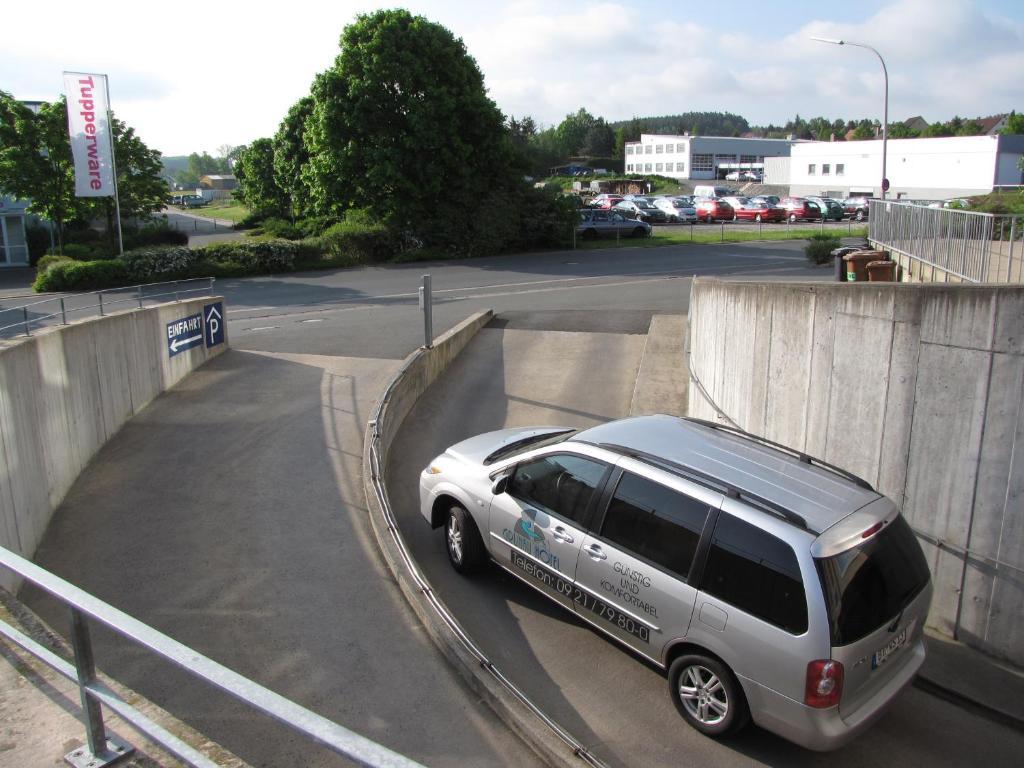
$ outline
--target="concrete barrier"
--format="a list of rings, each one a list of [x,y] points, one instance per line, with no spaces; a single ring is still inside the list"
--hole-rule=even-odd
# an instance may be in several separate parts
[[[817,456],[862,476],[895,501],[918,532],[932,570],[935,592],[929,622],[934,628],[1001,657],[1024,664],[1024,286],[963,286],[892,284],[760,284],[701,278],[693,282],[690,304],[690,416],[730,421],[749,431]]]
[[[205,305],[223,299],[206,297],[159,305],[43,330],[36,335],[0,345],[0,544],[31,559],[53,514],[83,468],[110,437],[151,400],[227,347],[226,332],[224,343],[208,349],[203,343],[169,357],[167,323],[202,312]],[[13,590],[16,581],[7,573],[0,577],[0,585]]]
[[[391,443],[417,400],[493,316],[490,310],[474,315],[436,340],[432,350],[420,349],[409,356],[384,392],[366,432],[363,451],[363,481],[371,525],[386,562],[406,598],[433,641],[466,682],[547,765],[576,768],[581,765],[599,766],[603,765],[569,734],[530,704],[525,695],[513,688],[497,667],[477,648],[419,572],[407,549],[390,509],[385,475]]]

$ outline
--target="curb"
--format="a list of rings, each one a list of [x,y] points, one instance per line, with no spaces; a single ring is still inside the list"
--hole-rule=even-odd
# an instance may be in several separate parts
[[[390,441],[418,398],[480,329],[494,316],[490,309],[471,316],[436,340],[432,349],[420,348],[407,357],[380,397],[364,437],[362,470],[364,490],[372,529],[385,561],[407,601],[440,651],[474,693],[480,696],[509,728],[544,763],[555,768],[578,768],[582,765],[605,767],[567,732],[533,705],[476,646],[423,576],[407,551],[401,534],[390,515],[383,475]],[[378,440],[383,457],[377,455],[374,444]],[[407,384],[411,391],[401,391]]]
[[[979,701],[961,692],[939,683],[919,673],[913,680],[913,686],[931,695],[944,700],[991,721],[1024,733],[1024,720],[1017,716]]]

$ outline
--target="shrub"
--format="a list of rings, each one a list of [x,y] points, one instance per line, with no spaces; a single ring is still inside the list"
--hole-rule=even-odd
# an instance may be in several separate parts
[[[47,253],[39,259],[36,265],[38,272],[41,272],[48,268],[54,264],[73,261],[74,260],[65,255]]]
[[[83,262],[69,260],[52,264],[46,269],[38,273],[33,287],[35,291],[63,291],[103,289],[127,284],[127,274],[123,262],[114,259]]]
[[[48,254],[54,255],[62,255],[70,259],[81,261],[93,261],[103,259],[115,258],[115,255],[111,253],[109,247],[103,243],[81,243],[69,242],[64,244],[59,254],[56,249],[52,248],[47,251]]]
[[[268,273],[289,271],[294,268],[295,259],[301,250],[297,243],[280,239],[233,241],[212,244],[197,250],[198,257],[205,262],[224,264],[229,263],[238,264],[245,268],[248,274]]]
[[[190,270],[199,259],[198,254],[184,246],[165,246],[161,247],[145,248],[126,251],[122,259],[128,278],[134,283],[156,282],[190,276]]]
[[[320,238],[325,253],[332,257],[345,259],[351,264],[373,263],[389,260],[400,249],[398,240],[383,225],[344,221],[329,227]]]
[[[828,233],[817,233],[808,238],[808,244],[805,248],[805,254],[811,263],[817,265],[831,263],[832,259],[831,251],[841,246],[841,240],[835,235]]]
[[[282,238],[290,240],[296,240],[300,239],[304,236],[301,228],[284,219],[271,217],[264,220],[261,225],[261,229],[266,235],[277,238]]]
[[[188,245],[188,234],[171,228],[166,221],[157,220],[137,229],[125,231],[123,235],[123,243],[126,251],[133,250],[149,246],[166,245]]]

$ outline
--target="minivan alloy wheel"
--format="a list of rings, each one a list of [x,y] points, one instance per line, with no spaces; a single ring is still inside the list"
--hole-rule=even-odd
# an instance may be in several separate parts
[[[730,706],[727,692],[721,680],[710,670],[702,666],[696,665],[685,668],[680,678],[678,694],[684,706],[693,717],[704,724],[712,726],[720,723],[726,718]]]
[[[452,560],[461,564],[463,557],[463,534],[460,521],[456,515],[450,515],[446,532],[447,543]]]

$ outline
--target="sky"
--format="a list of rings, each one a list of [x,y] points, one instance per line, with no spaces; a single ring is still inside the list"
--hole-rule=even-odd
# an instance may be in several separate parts
[[[727,2],[527,0],[417,0],[384,4],[354,0],[290,0],[287,4],[231,1],[178,5],[139,0],[94,3],[38,0],[6,4],[0,29],[0,88],[23,100],[53,101],[61,96],[63,70],[108,74],[112,108],[149,147],[170,155],[209,152],[273,135],[289,107],[308,93],[314,76],[333,65],[343,28],[360,13],[400,6],[443,25],[460,38],[482,71],[489,96],[506,115],[530,116],[542,126],[552,126],[581,107],[609,121],[694,111],[726,111],[744,116],[752,125],[783,124],[794,116],[881,119],[884,99],[882,67],[870,50],[812,42],[810,36],[845,39],[877,47],[888,69],[890,121],[920,115],[930,122],[1024,110],[1024,0],[863,0],[828,3],[797,0],[731,0]]]

